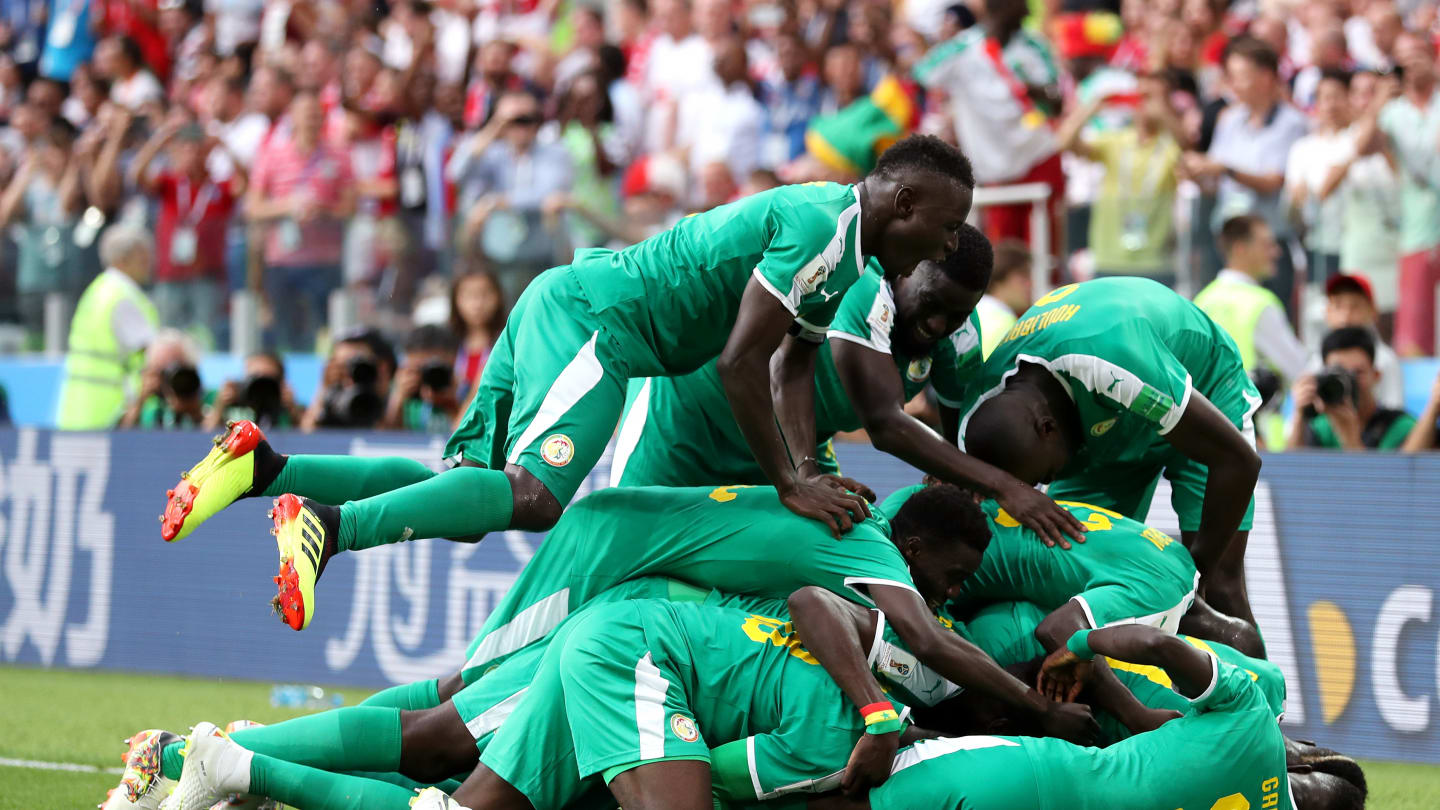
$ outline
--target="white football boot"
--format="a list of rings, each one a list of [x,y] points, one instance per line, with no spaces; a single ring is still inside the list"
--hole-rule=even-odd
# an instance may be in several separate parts
[[[439,789],[432,786],[419,791],[417,796],[410,800],[411,810],[469,810]]]
[[[185,759],[181,777],[169,799],[161,806],[161,810],[208,810],[218,802],[234,794],[247,794],[250,782],[250,764],[253,753],[232,741],[213,723],[201,723],[193,729],[182,752]]]

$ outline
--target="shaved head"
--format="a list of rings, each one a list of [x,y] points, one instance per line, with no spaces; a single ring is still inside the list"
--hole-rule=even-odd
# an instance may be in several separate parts
[[[965,452],[1003,470],[1031,485],[1051,482],[1069,462],[1074,450],[1066,437],[1063,419],[1074,421],[1075,414],[1055,415],[1043,395],[1038,389],[1015,386],[1016,378],[1011,378],[1006,389],[980,404],[971,414],[965,428]],[[1069,434],[1076,435],[1073,427]]]

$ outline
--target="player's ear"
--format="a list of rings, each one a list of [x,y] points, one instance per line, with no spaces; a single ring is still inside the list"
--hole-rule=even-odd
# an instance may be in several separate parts
[[[901,184],[896,190],[893,202],[894,215],[898,219],[908,219],[913,215],[915,206],[915,191],[911,186]]]
[[[1287,772],[1291,774],[1306,774],[1314,772],[1312,766],[1308,764],[1295,764],[1287,766]]]

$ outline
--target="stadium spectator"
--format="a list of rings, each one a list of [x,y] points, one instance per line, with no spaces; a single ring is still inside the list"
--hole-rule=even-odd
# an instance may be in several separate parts
[[[319,428],[340,428],[363,429],[376,427],[384,417],[391,384],[396,368],[396,359],[392,345],[375,329],[361,328],[336,337],[324,367],[318,387],[302,419],[301,428],[308,430]]]
[[[1399,284],[1400,292],[1395,321],[1395,343],[1400,356],[1428,355],[1435,351],[1435,289],[1440,280],[1440,178],[1433,168],[1440,135],[1440,91],[1437,87],[1434,49],[1430,42],[1420,35],[1405,33],[1395,43],[1396,64],[1404,71],[1399,95],[1388,101],[1380,113],[1378,123],[1393,154],[1402,179],[1401,194]]]
[[[1336,193],[1341,175],[1336,175],[1336,168],[1346,163],[1355,153],[1354,139],[1349,130],[1349,74],[1332,69],[1323,73],[1317,82],[1313,115],[1315,126],[1312,132],[1297,140],[1290,151],[1285,172],[1285,186],[1282,194],[1288,219],[1303,225],[1311,281],[1318,282],[1330,278],[1340,271],[1340,253],[1345,227],[1345,210],[1343,197]]]
[[[471,271],[456,277],[451,289],[448,322],[451,333],[459,337],[455,367],[460,396],[467,398],[477,381],[495,343],[499,338],[508,314],[504,291],[497,276],[487,271]]]
[[[946,110],[958,144],[973,163],[978,184],[1042,182],[1049,187],[1050,242],[1052,253],[1063,243],[1061,207],[1065,198],[1065,177],[1062,170],[1058,141],[1050,123],[1059,110],[1058,76],[1049,42],[1020,26],[1028,11],[1024,0],[985,0],[983,22],[950,41],[935,46],[914,69],[916,78]],[[987,234],[993,242],[1009,236],[1029,240],[1028,204],[989,206],[984,213]]]
[[[548,197],[571,186],[573,172],[568,151],[556,142],[541,143],[536,137],[543,122],[539,100],[527,91],[507,92],[497,104],[493,117],[483,128],[458,145],[447,168],[447,176],[457,188],[459,212],[462,217],[461,244],[462,253],[478,252],[496,265],[534,274],[553,261],[554,242],[543,223],[541,206]]]
[[[58,294],[67,300],[70,309],[95,273],[85,249],[77,245],[75,236],[86,201],[81,168],[91,163],[94,152],[87,149],[82,157],[74,154],[75,136],[73,127],[61,118],[50,124],[24,155],[15,174],[0,197],[0,227],[16,224],[18,248],[17,301],[21,322],[34,342],[39,340],[47,295]]]
[[[1278,56],[1270,46],[1254,38],[1239,38],[1228,44],[1224,61],[1227,84],[1237,100],[1220,112],[1207,153],[1188,152],[1180,163],[1183,176],[1210,184],[1218,184],[1213,224],[1218,233],[1219,225],[1235,215],[1255,213],[1264,217],[1282,246],[1276,262],[1276,272],[1267,285],[1289,309],[1294,291],[1294,266],[1287,247],[1294,232],[1281,211],[1281,192],[1289,149],[1309,129],[1305,116],[1284,100],[1278,73]]]
[[[799,33],[782,30],[775,38],[775,67],[761,83],[760,91],[765,115],[765,139],[761,164],[773,169],[798,157],[805,152],[805,133],[810,121],[820,113],[822,86],[817,76],[807,70],[807,52]]]
[[[100,239],[100,257],[106,269],[84,290],[71,323],[69,344],[59,396],[56,426],[63,430],[94,430],[112,428],[125,410],[128,389],[135,389],[134,373],[139,370],[141,353],[154,341],[159,324],[156,310],[140,287],[152,276],[153,250],[150,236],[134,225],[115,225],[106,230]]]
[[[141,371],[139,393],[126,408],[117,427],[160,429],[198,428],[205,423],[206,411],[214,401],[215,391],[204,389],[198,370],[200,355],[199,348],[193,338],[177,329],[161,329],[147,348],[144,367]]]
[[[1289,381],[1297,380],[1304,369],[1307,357],[1306,350],[1286,319],[1283,304],[1274,293],[1261,285],[1275,273],[1275,262],[1280,248],[1268,224],[1259,215],[1240,215],[1226,221],[1219,234],[1221,252],[1225,258],[1225,267],[1213,281],[1195,297],[1195,303],[1223,328],[1237,344],[1246,370],[1253,371],[1262,364]]]
[[[322,110],[318,96],[302,91],[291,103],[287,132],[274,133],[256,163],[245,206],[248,219],[268,229],[264,258],[264,287],[274,315],[275,340],[283,348],[302,351],[312,349],[315,335],[324,317],[329,293],[340,285],[343,221],[355,211],[355,186],[348,153],[321,140]]]
[[[1415,418],[1402,410],[1383,407],[1376,400],[1374,390],[1381,376],[1375,365],[1375,342],[1369,330],[1359,327],[1345,327],[1328,333],[1322,343],[1323,371],[1301,377],[1292,389],[1295,411],[1291,421],[1289,447],[1318,447],[1348,450],[1395,450],[1401,448],[1416,423]]]
[[[748,77],[748,63],[743,41],[737,36],[725,36],[713,44],[714,56],[713,70],[717,81],[684,96],[678,108],[679,115],[674,144],[687,154],[692,176],[699,177],[706,166],[721,162],[729,171],[729,181],[734,184],[758,165],[764,116]],[[717,0],[701,0],[712,4]]]
[[[301,423],[304,412],[295,399],[293,390],[287,380],[284,361],[279,354],[272,352],[262,352],[246,356],[243,367],[244,377],[239,380],[227,380],[218,390],[206,413],[204,428],[213,430],[235,420],[247,419],[255,422],[263,428],[295,428]]]
[[[1081,128],[1105,106],[1109,98],[1098,95],[1066,119],[1059,130],[1060,147],[1104,167],[1104,177],[1091,210],[1089,237],[1096,275],[1142,275],[1173,287],[1176,279],[1169,250],[1176,185],[1175,167],[1188,140],[1181,123],[1170,107],[1166,82],[1149,77],[1142,84],[1142,98],[1131,125],[1100,133],[1088,140],[1081,140]]]
[[[1404,408],[1405,401],[1403,373],[1398,354],[1380,338],[1379,322],[1372,284],[1364,275],[1343,274],[1330,278],[1325,287],[1326,305],[1324,319],[1326,329],[1331,331],[1348,327],[1364,328],[1372,334],[1375,347],[1375,368],[1381,377],[1375,388],[1376,399],[1383,408]],[[1318,352],[1314,355],[1308,371],[1319,371],[1324,361]]]
[[[1364,275],[1375,282],[1374,297],[1385,333],[1391,333],[1398,295],[1397,288],[1401,210],[1401,186],[1390,156],[1383,150],[1383,141],[1378,132],[1377,118],[1386,99],[1379,91],[1380,79],[1376,73],[1363,71],[1353,75],[1350,84],[1350,111],[1356,120],[1349,130],[1354,146],[1341,166],[1334,169],[1326,184],[1338,182],[1344,214],[1340,251],[1340,266],[1343,273]]]
[[[983,354],[987,357],[1033,300],[1032,254],[1022,241],[1007,238],[994,246],[994,267],[986,294],[981,298],[976,307],[980,322]]]
[[[614,108],[599,71],[587,71],[573,78],[559,99],[558,138],[569,154],[574,174],[569,196],[588,209],[608,217],[619,216],[619,202],[614,181],[624,154],[624,146],[616,129]],[[573,215],[566,221],[566,233],[570,246],[577,249],[602,245],[606,239],[603,231]]]
[[[1423,410],[1401,448],[1405,452],[1421,452],[1440,449],[1440,375],[1437,375],[1432,384],[1429,397]]]
[[[223,318],[226,271],[225,257],[226,235],[236,198],[244,192],[246,174],[240,162],[232,157],[230,177],[216,180],[208,168],[208,154],[216,143],[208,139],[198,125],[177,117],[162,125],[136,155],[131,170],[131,184],[159,198],[160,209],[156,226],[156,282],[153,295],[162,324],[207,336],[211,327]],[[151,173],[151,165],[163,149],[169,162],[165,168]]]
[[[1345,33],[1338,20],[1332,20],[1316,33],[1310,45],[1309,63],[1296,74],[1293,84],[1292,99],[1296,106],[1309,112],[1314,107],[1318,88],[1323,76],[1329,72],[1344,71],[1350,61],[1347,51]]]
[[[127,36],[111,36],[99,42],[95,51],[95,66],[99,74],[111,83],[111,101],[133,111],[138,111],[150,103],[162,101],[165,96],[164,89],[153,73],[147,69],[139,47],[133,39]]]
[[[379,426],[388,429],[449,435],[462,412],[462,401],[458,394],[456,373],[458,340],[448,328],[438,325],[425,325],[416,328],[407,337],[404,344],[404,359],[395,374],[385,415]]]
[[[64,81],[69,80],[78,66],[89,61],[95,48],[96,40],[92,15],[97,14],[92,3],[57,0],[48,0],[48,24],[38,67],[39,75]]]

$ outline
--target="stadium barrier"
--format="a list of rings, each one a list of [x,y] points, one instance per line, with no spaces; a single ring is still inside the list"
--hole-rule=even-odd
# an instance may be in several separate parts
[[[522,532],[499,533],[476,545],[428,539],[338,556],[326,570],[312,627],[297,634],[268,613],[276,559],[262,500],[242,502],[173,547],[160,541],[157,521],[165,489],[208,445],[208,434],[138,432],[98,434],[0,430],[0,662],[51,667],[113,669],[278,681],[377,686],[454,672],[466,646],[542,538]],[[1248,585],[1270,652],[1289,680],[1286,731],[1358,756],[1440,763],[1440,610],[1440,565],[1436,555],[1440,510],[1434,502],[1440,457],[1294,453],[1266,456],[1248,557]],[[277,434],[274,444],[285,452],[405,455],[436,464],[442,442],[374,434]],[[841,445],[845,470],[884,495],[917,479],[915,471],[867,446]],[[1177,527],[1163,479],[1149,522],[1173,534]],[[608,456],[592,475],[586,489],[607,481]]]

